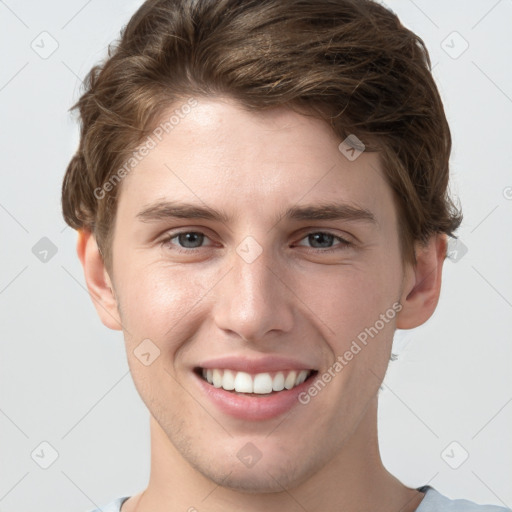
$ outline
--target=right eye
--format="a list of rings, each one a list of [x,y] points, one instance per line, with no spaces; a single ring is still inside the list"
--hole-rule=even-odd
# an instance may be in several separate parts
[[[207,237],[204,233],[196,231],[183,231],[179,232],[169,233],[161,242],[162,247],[177,251],[182,253],[193,252],[203,246],[203,243]]]

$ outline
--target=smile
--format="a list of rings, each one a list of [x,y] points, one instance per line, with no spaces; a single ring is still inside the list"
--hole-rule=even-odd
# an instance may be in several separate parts
[[[251,422],[255,421],[270,420],[286,413],[301,404],[298,399],[299,394],[309,387],[313,378],[318,375],[318,371],[278,359],[263,361],[258,363],[243,361],[239,359],[228,358],[223,361],[210,362],[206,366],[198,366],[193,369],[201,393],[219,412],[237,419]],[[301,406],[302,412],[307,409]]]
[[[252,394],[267,396],[273,393],[285,390],[290,390],[298,386],[304,382],[313,374],[314,370],[287,370],[252,374],[242,371],[236,371],[228,369],[221,369],[203,368],[199,371],[203,379],[216,388],[220,388],[237,393]]]

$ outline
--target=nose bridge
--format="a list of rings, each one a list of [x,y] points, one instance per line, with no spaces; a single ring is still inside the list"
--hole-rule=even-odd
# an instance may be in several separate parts
[[[260,307],[267,301],[271,301],[273,293],[272,286],[275,279],[269,268],[271,264],[270,258],[268,254],[261,254],[252,261],[247,260],[239,255],[235,258],[234,269],[235,287],[239,287],[239,299],[237,303],[251,305],[254,307]]]
[[[222,286],[221,293],[216,306],[216,322],[219,327],[225,330],[234,332],[244,339],[250,341],[257,341],[263,338],[269,331],[286,331],[290,329],[292,324],[292,312],[288,294],[283,286],[275,276],[276,269],[279,265],[270,248],[265,249],[251,237],[247,237],[239,245],[233,255],[232,262],[232,268]]]

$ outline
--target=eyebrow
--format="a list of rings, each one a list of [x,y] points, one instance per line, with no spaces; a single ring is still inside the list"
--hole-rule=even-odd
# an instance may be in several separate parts
[[[378,224],[374,215],[369,209],[342,203],[332,203],[325,203],[290,207],[279,219],[302,221],[329,220],[363,221],[369,223]],[[230,220],[228,215],[223,211],[215,209],[205,205],[201,206],[189,203],[166,201],[161,201],[146,207],[135,216],[142,222],[152,222],[175,218],[190,219],[202,219],[221,222],[227,224]]]

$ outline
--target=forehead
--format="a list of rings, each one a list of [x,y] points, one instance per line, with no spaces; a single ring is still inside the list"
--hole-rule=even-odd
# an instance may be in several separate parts
[[[369,209],[378,216],[384,214],[392,201],[391,191],[384,179],[377,153],[362,153],[354,162],[348,159],[337,149],[341,141],[324,121],[310,116],[305,116],[286,108],[275,108],[263,111],[248,111],[233,100],[226,98],[198,99],[195,106],[182,111],[180,116],[175,115],[171,130],[152,137],[155,144],[123,181],[118,210],[131,210],[132,215],[139,209],[158,200],[171,199],[223,207],[229,216],[230,209],[238,218],[241,210],[248,219],[253,214],[260,216],[267,211],[270,215],[300,203],[325,202],[342,202]],[[161,116],[163,124],[182,106],[176,103]]]

